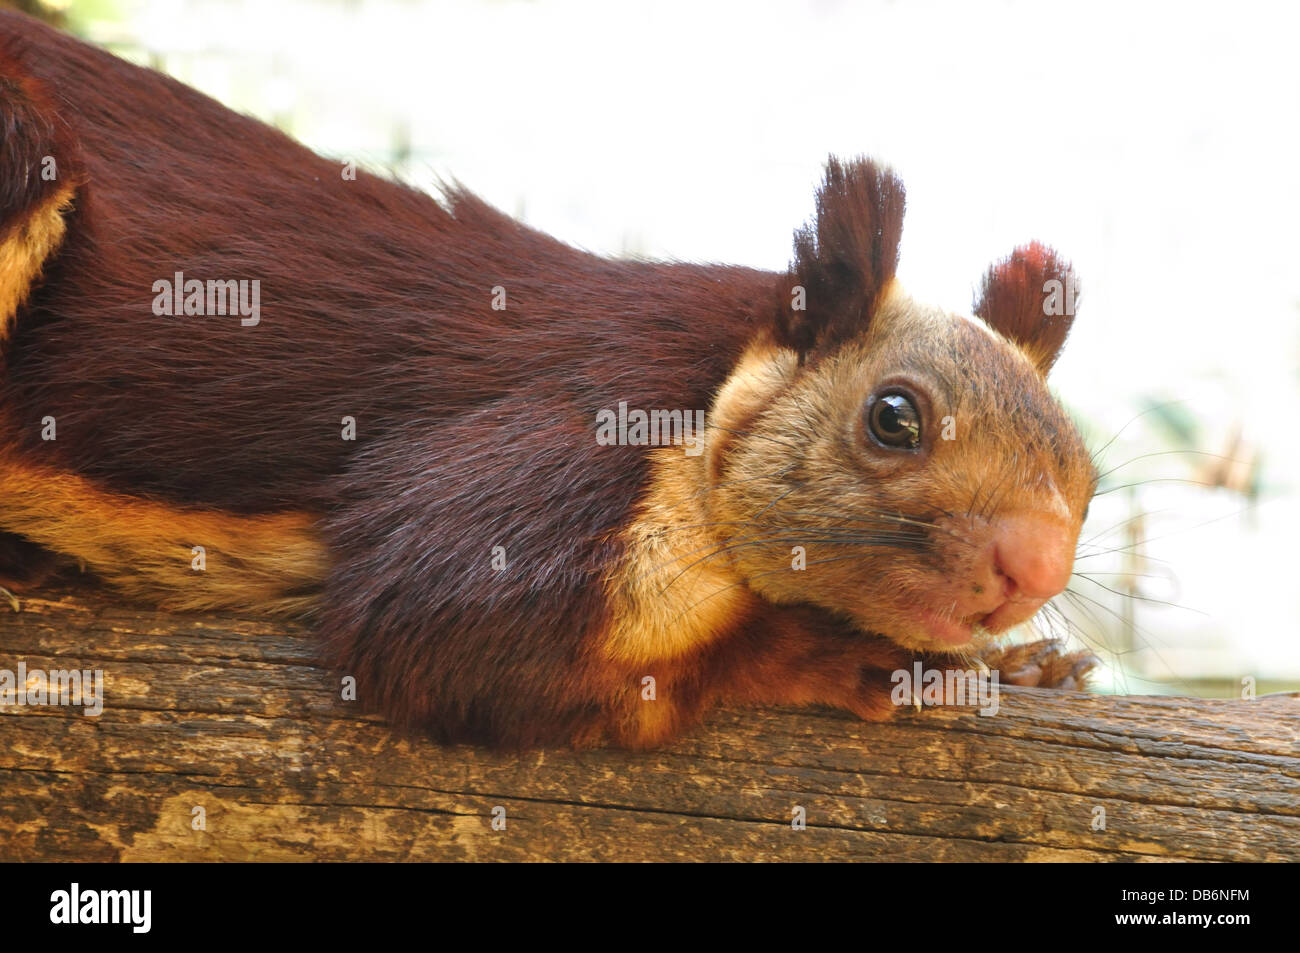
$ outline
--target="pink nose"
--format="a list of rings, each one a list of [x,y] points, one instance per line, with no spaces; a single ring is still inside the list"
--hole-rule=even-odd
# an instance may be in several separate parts
[[[1075,535],[1059,520],[1035,514],[1014,514],[999,519],[993,530],[995,567],[1006,579],[1006,598],[1016,602],[1043,602],[1055,596],[1065,589],[1072,571],[1075,542]]]

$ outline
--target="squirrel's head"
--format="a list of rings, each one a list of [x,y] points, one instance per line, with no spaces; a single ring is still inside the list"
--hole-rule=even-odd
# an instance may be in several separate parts
[[[1068,335],[1076,292],[1072,271],[1051,250],[1036,244],[1018,250],[987,271],[971,317],[942,312],[909,299],[895,279],[904,206],[903,184],[889,171],[863,159],[845,165],[832,159],[817,198],[816,219],[796,234],[794,264],[775,289],[778,299],[771,330],[750,349],[715,399],[706,459],[710,509],[736,570],[753,590],[776,604],[810,603],[847,615],[863,630],[880,633],[911,649],[953,651],[1026,620],[1067,586],[1082,521],[1096,483],[1096,470],[1073,423],[1048,390],[1046,376]]]

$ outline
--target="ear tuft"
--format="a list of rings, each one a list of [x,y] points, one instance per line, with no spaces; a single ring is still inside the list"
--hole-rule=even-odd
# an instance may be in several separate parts
[[[1071,266],[1052,249],[1040,243],[1035,242],[1016,249],[1006,259],[991,266],[983,278],[972,312],[999,332],[1019,345],[1046,376],[1059,356],[1072,324],[1079,295],[1076,276]]]
[[[865,330],[882,292],[896,273],[905,205],[904,185],[891,170],[862,157],[843,164],[833,156],[828,160],[824,182],[817,192],[815,221],[795,232],[794,259],[789,271],[778,283],[778,299],[774,331],[778,343],[805,355],[812,349],[839,343]],[[804,288],[801,301],[796,288]]]

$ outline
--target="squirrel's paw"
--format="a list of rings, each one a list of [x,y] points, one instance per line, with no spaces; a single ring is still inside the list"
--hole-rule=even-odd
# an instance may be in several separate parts
[[[1089,651],[1065,652],[1063,643],[1056,639],[1044,639],[1035,642],[989,648],[979,656],[989,668],[998,670],[1001,682],[1020,686],[1079,691],[1086,690],[1088,674],[1099,664],[1099,660]]]
[[[844,707],[865,721],[887,721],[902,709],[920,714],[923,706],[919,696],[915,691],[901,696],[895,689],[894,670],[909,670],[909,662],[905,655],[899,654],[895,663],[882,665],[880,659],[875,659],[871,665],[864,666],[861,672],[859,684]]]

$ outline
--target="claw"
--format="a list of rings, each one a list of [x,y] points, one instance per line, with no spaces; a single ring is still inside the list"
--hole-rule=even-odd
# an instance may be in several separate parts
[[[7,602],[14,612],[21,612],[21,605],[19,600],[11,591],[0,585],[0,598]]]
[[[923,710],[923,703],[919,696],[913,692],[912,697],[912,706],[917,714],[921,713]]]

